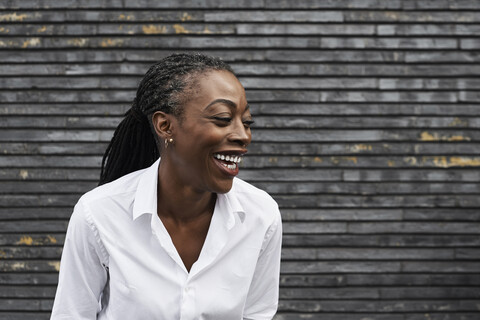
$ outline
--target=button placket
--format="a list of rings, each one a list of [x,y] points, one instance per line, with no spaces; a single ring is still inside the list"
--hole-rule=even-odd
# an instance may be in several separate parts
[[[194,319],[194,312],[195,308],[194,301],[195,301],[194,296],[194,288],[186,284],[184,288],[183,287],[183,292],[181,308],[181,320],[187,320]]]

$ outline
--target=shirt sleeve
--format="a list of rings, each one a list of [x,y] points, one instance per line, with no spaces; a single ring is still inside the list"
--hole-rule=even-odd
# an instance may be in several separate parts
[[[77,204],[71,217],[68,227],[60,265],[59,281],[57,289],[51,317],[51,320],[68,319],[97,319],[97,314],[101,308],[99,300],[108,278],[107,271],[108,257],[99,237],[98,232],[94,225],[87,207],[82,204],[80,200]]]
[[[252,282],[249,289],[243,316],[244,320],[263,320],[272,319],[277,310],[279,294],[279,282],[282,235],[282,227],[280,213],[277,208],[276,220],[272,224],[267,231],[255,271]]]

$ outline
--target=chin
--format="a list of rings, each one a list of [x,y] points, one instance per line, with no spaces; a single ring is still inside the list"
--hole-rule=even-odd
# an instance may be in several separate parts
[[[232,189],[233,183],[233,179],[229,181],[231,182],[225,183],[223,183],[214,187],[212,192],[222,194],[227,193]]]

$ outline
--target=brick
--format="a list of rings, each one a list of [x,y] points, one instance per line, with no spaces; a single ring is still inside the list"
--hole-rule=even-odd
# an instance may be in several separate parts
[[[73,207],[71,208],[65,207],[67,208],[0,208],[0,220],[23,220],[46,219],[60,219],[67,220],[72,213]]]
[[[49,181],[68,180],[73,181],[77,180],[90,181],[98,181],[100,173],[100,168],[98,167],[86,169],[84,168],[60,168],[56,167],[52,168],[29,168],[7,169],[0,169],[0,180],[23,180],[32,181],[39,180]]]
[[[62,247],[40,247],[42,248],[36,247],[0,247],[0,249],[3,253],[2,254],[2,259],[8,260],[9,259],[60,259],[62,251]]]
[[[299,262],[283,262],[281,268],[281,273],[289,274],[292,273],[297,274],[326,273],[374,273],[395,272],[399,272],[401,267],[399,262],[386,262],[382,261],[376,262],[365,262],[361,261],[347,262],[342,261],[330,262],[329,261],[313,262],[297,261]],[[358,294],[362,290],[366,288],[358,288]]]
[[[303,260],[320,260],[324,261],[333,260],[383,260],[454,260],[454,258],[460,258],[460,256],[455,254],[452,249],[404,249],[382,249],[336,248],[332,249],[328,248],[284,248],[282,251],[282,261]],[[470,255],[466,252],[463,252],[463,259],[472,255],[479,257],[479,251],[474,249],[469,249]]]
[[[65,229],[62,229],[61,233],[41,233],[41,234],[33,232],[25,233],[4,233],[0,239],[0,245],[5,246],[32,246],[34,247],[59,246],[63,245],[65,238]],[[73,206],[69,208],[70,214],[73,210]],[[68,218],[63,221],[67,222]],[[4,276],[5,274],[0,275],[0,276]]]
[[[23,207],[38,206],[42,207],[49,206],[61,206],[59,207],[71,206],[77,202],[81,195],[82,194],[69,195],[71,194],[67,195],[4,195],[0,195],[1,207]],[[35,230],[38,230],[38,227],[45,228],[45,221],[43,224],[40,222]]]
[[[289,193],[302,194],[330,194],[371,195],[391,195],[400,193],[403,194],[433,194],[442,193],[449,194],[480,193],[480,186],[475,183],[466,183],[459,186],[452,185],[451,183],[397,183],[369,183],[365,182],[359,183],[335,183],[331,182],[326,187],[324,183],[305,182],[300,185],[297,183],[286,183],[282,182],[274,183],[263,183],[254,183],[254,185],[272,194],[285,194]],[[12,183],[8,187],[14,190],[18,184]],[[41,190],[33,189],[34,191],[42,192]]]
[[[401,247],[420,248],[451,247],[478,247],[480,243],[480,237],[477,235],[465,235],[459,234],[446,236],[442,235],[428,234],[424,235],[412,234],[388,234],[384,235],[372,234],[299,234],[284,234],[283,239],[284,247],[306,246],[311,247],[329,246],[330,247],[392,247],[397,248]],[[436,284],[442,284],[441,278]]]
[[[457,311],[476,311],[474,300],[467,300],[463,302],[446,300],[419,300],[421,301],[409,300],[384,301],[346,300],[338,301],[332,300],[321,300],[317,301],[307,300],[281,300],[279,304],[279,312],[289,312],[347,312],[350,310],[355,310],[358,312],[399,312],[403,313],[412,312],[438,312],[442,310]]]
[[[448,276],[442,275],[437,275],[429,273],[415,274],[417,273],[400,273],[398,274],[368,275],[358,274],[352,274],[344,276],[346,285],[355,286],[362,286],[366,285],[387,287],[388,286],[429,286],[433,287],[440,286],[452,286],[456,285],[461,286],[480,285],[480,276],[477,274],[448,274]]]
[[[308,22],[343,22],[343,13],[340,11],[293,11],[288,12],[268,11],[242,11],[230,12],[208,13],[205,14],[205,22],[229,22],[233,21],[252,22],[293,22],[297,23]]]
[[[418,12],[400,11],[392,11],[350,11],[344,13],[344,20],[347,22],[369,22],[373,21],[380,22],[408,22],[412,23],[426,22],[430,23],[434,22],[447,23],[470,23],[479,21],[479,17],[475,12],[467,11],[422,11]]]
[[[30,285],[34,284],[45,285],[51,285],[55,286],[58,282],[58,274],[54,273],[3,273],[0,276],[2,283],[8,285]]]
[[[31,232],[37,232],[40,230],[47,232],[65,232],[67,225],[65,221],[60,221],[52,220],[50,221],[4,221],[0,227],[0,232],[5,233]]]
[[[13,312],[5,311],[7,312],[0,311],[0,316],[2,319],[9,320],[46,320],[50,319],[51,312],[37,312],[33,313],[25,312],[19,311],[21,312]]]
[[[260,34],[271,35],[324,35],[328,36],[337,35],[372,35],[375,33],[375,29],[374,25],[343,24],[314,24],[316,25],[308,24],[302,24],[298,23],[294,24],[255,24],[251,23],[247,24],[243,23],[237,23],[236,28],[237,34],[242,35]]]
[[[341,207],[345,208],[352,207],[360,207],[364,208],[373,207],[379,208],[388,207],[422,207],[426,208],[439,207],[451,207],[455,205],[459,207],[470,208],[474,208],[478,206],[480,201],[476,195],[464,195],[466,194],[452,196],[450,195],[419,195],[415,196],[411,195],[368,195],[364,196],[350,195],[332,195],[328,194],[310,195],[281,195],[275,195],[275,198],[281,207],[289,208],[296,207],[312,208],[319,207],[327,208],[332,207]]]
[[[480,233],[480,224],[468,222],[463,223],[459,222],[424,222],[420,223],[412,222],[404,222],[400,223],[396,222],[378,222],[372,223],[364,222],[352,222],[348,224],[348,233],[364,233],[368,234],[373,233],[404,233],[427,234],[438,234],[442,233],[461,234],[475,234]]]

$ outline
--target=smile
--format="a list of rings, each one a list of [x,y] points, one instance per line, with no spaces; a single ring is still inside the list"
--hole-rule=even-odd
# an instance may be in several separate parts
[[[222,165],[231,170],[235,170],[237,168],[237,164],[241,162],[243,157],[242,156],[234,155],[228,155],[218,154],[218,153],[213,155],[215,158],[222,161]],[[230,162],[230,164],[228,163],[225,162]]]

